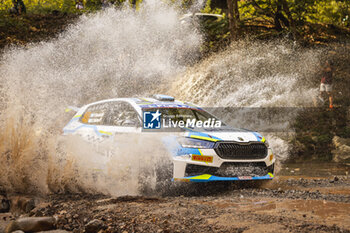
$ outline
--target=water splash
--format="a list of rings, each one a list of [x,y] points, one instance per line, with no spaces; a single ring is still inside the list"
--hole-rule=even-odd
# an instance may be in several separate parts
[[[92,14],[82,16],[56,39],[36,44],[30,44],[25,49],[13,48],[5,53],[1,59],[0,68],[1,117],[0,121],[1,135],[3,139],[0,143],[1,159],[9,162],[1,163],[0,170],[4,172],[0,179],[0,183],[12,191],[45,192],[94,190],[101,192],[117,194],[135,193],[137,189],[135,180],[129,183],[129,188],[124,191],[116,190],[105,182],[93,180],[91,176],[85,176],[89,168],[94,166],[96,161],[89,149],[90,146],[78,141],[75,146],[61,146],[59,138],[63,127],[72,116],[63,112],[68,105],[78,106],[105,98],[141,95],[151,92],[158,83],[169,81],[169,76],[184,70],[186,62],[191,60],[193,52],[198,50],[202,39],[198,31],[190,25],[182,25],[179,20],[180,16],[176,8],[159,1],[145,1],[137,11],[128,7],[118,10],[112,8]],[[119,159],[133,163],[136,158],[132,154],[140,156],[142,149],[136,145],[135,150],[119,154]],[[122,168],[109,173],[116,177],[122,173]],[[62,163],[62,154],[66,155],[67,160]],[[111,162],[117,167],[118,162]],[[11,122],[4,119],[13,119]],[[63,151],[62,147],[69,149]]]
[[[139,12],[129,8],[121,10],[110,9],[91,15],[84,15],[55,40],[30,45],[27,49],[14,49],[6,53],[2,59],[0,75],[9,105],[16,105],[29,111],[44,125],[49,121],[56,120],[58,111],[62,111],[68,105],[79,105],[109,97],[128,96],[149,91],[153,85],[171,75],[184,69],[184,65],[180,65],[184,57],[191,59],[188,55],[197,50],[201,42],[201,36],[192,28],[188,25],[183,25],[178,21],[179,16],[176,10],[162,3],[155,4],[145,2]]]
[[[312,78],[319,69],[319,61],[322,50],[299,48],[294,45],[283,41],[261,42],[240,41],[242,42],[233,43],[230,48],[218,54],[212,56],[195,66],[188,69],[185,74],[181,74],[176,80],[169,92],[181,98],[195,102],[203,106],[242,107],[285,107],[312,106],[312,98],[315,94],[317,89],[312,82]]]
[[[154,185],[155,173],[152,169],[165,154],[161,151],[153,151],[157,146],[150,142],[146,148],[139,141],[137,136],[131,138],[136,140],[133,148],[116,147],[112,144],[104,147],[114,146],[116,156],[107,163],[102,163],[105,174],[99,175],[99,161],[90,145],[77,138],[60,139],[61,130],[71,116],[63,111],[69,105],[79,106],[100,99],[123,96],[148,95],[161,91],[165,94],[175,95],[179,99],[189,101],[206,106],[227,106],[231,107],[250,106],[256,107],[269,106],[307,106],[311,104],[311,98],[317,90],[308,80],[317,69],[318,58],[321,51],[310,49],[297,48],[287,43],[279,41],[269,43],[247,42],[238,42],[226,51],[212,56],[187,70],[184,64],[189,63],[198,50],[202,40],[198,31],[191,25],[182,25],[178,20],[178,12],[172,7],[157,1],[149,1],[144,3],[139,11],[128,8],[120,10],[111,9],[82,17],[55,40],[30,45],[25,49],[14,48],[4,54],[0,64],[1,129],[0,156],[5,163],[0,164],[0,183],[10,191],[31,192],[99,192],[117,195],[132,194],[139,192],[139,180],[148,180],[150,185]],[[286,157],[286,143],[278,137],[270,142],[274,148],[282,148],[276,153]],[[141,155],[149,156],[150,160],[141,165],[137,159]],[[161,82],[164,86],[158,87]],[[148,174],[141,173],[146,170]]]
[[[276,155],[282,160],[288,158],[288,139],[293,134],[289,123],[293,122],[299,107],[313,107],[313,101],[318,93],[317,86],[312,82],[318,71],[323,49],[308,49],[300,47],[282,40],[267,42],[240,41],[232,44],[227,50],[209,57],[200,63],[190,68],[184,73],[178,76],[170,89],[164,91],[179,98],[196,103],[201,106],[216,107],[225,107],[232,110],[219,115],[225,122],[238,128],[245,128],[269,132],[281,129],[278,133],[268,133],[267,135]],[[265,114],[259,108],[294,108],[289,111],[281,111],[281,115],[277,115],[278,119]],[[248,107],[240,111],[240,107]],[[262,124],[258,119],[263,119]]]

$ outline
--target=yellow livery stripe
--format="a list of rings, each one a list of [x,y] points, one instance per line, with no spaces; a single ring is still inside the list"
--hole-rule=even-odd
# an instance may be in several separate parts
[[[206,174],[202,174],[204,175],[201,175],[189,178],[187,179],[194,180],[207,180],[213,175]]]
[[[98,131],[103,134],[112,135],[112,133],[110,132],[108,132],[100,130]]]
[[[215,142],[220,140],[216,139],[215,139],[208,137],[201,136],[191,135],[190,138],[200,139],[210,141],[212,141]]]

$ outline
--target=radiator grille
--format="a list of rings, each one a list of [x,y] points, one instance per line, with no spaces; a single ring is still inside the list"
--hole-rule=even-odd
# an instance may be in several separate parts
[[[267,155],[267,148],[265,144],[263,143],[256,143],[242,144],[230,142],[218,142],[215,149],[216,152],[221,158],[226,159],[237,159],[241,160],[250,159],[262,159],[266,157]]]

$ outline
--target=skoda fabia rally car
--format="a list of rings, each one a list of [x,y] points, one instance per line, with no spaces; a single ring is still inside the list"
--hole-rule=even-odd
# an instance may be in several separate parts
[[[162,141],[167,149],[171,163],[169,170],[172,171],[172,180],[177,181],[205,182],[218,181],[255,180],[268,180],[274,178],[274,168],[275,158],[269,145],[263,136],[256,132],[242,129],[238,129],[227,126],[217,118],[203,109],[192,104],[175,100],[173,97],[164,95],[155,95],[151,98],[121,98],[104,100],[86,105],[80,108],[75,108],[76,113],[71,120],[64,128],[64,135],[79,135],[88,141],[94,143],[102,141],[112,137],[117,139],[119,135],[131,133],[144,134],[154,134],[167,132]]]

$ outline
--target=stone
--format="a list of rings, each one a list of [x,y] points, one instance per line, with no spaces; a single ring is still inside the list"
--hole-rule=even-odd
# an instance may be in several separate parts
[[[341,138],[337,136],[334,136],[332,140],[335,150],[332,150],[333,157],[333,161],[338,162],[343,162],[349,160],[350,162],[350,139]]]
[[[95,233],[104,228],[105,228],[105,225],[103,221],[98,219],[93,219],[95,220],[92,220],[85,225],[85,232],[88,233]]]
[[[10,233],[17,230],[21,230],[25,232],[35,232],[46,231],[54,229],[55,219],[52,217],[24,217],[11,222],[6,228],[5,233]]]
[[[57,230],[42,231],[36,233],[69,233],[69,231],[57,229]]]
[[[5,213],[9,212],[10,208],[10,204],[9,200],[5,197],[1,195],[0,196],[0,213]]]
[[[36,207],[36,200],[32,198],[24,196],[13,196],[8,198],[10,199],[11,212],[22,213],[28,213]]]

